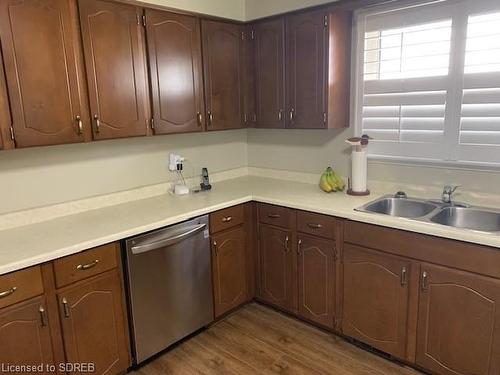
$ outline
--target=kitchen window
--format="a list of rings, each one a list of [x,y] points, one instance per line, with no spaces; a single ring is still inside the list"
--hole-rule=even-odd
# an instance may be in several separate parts
[[[422,3],[399,2],[395,5],[368,8],[356,13],[354,34],[358,44],[354,51],[355,70],[354,79],[354,112],[355,130],[357,134],[365,133],[374,138],[368,149],[370,158],[402,160],[435,163],[477,165],[500,165],[500,5],[498,1],[479,0],[448,0]]]

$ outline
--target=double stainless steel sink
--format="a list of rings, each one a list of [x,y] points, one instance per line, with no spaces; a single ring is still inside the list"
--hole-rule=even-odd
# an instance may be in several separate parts
[[[361,207],[356,209],[357,211],[389,215],[389,216],[406,218],[431,223],[439,224],[452,227],[468,229],[490,233],[500,233],[500,210],[496,210],[482,207],[475,207],[460,203],[446,203],[438,201],[412,198],[408,198],[403,194],[394,196],[388,195],[366,204]]]

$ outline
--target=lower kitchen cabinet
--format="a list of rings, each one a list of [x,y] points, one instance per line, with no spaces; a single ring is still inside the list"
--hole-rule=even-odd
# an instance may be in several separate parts
[[[343,307],[342,332],[346,335],[357,339],[385,352],[400,358],[405,358],[407,343],[407,324],[409,308],[409,274],[411,270],[411,262],[405,259],[384,254],[349,244],[345,244],[343,251]]]
[[[5,308],[0,310],[0,364],[9,365],[44,365],[42,373],[48,373],[45,364],[53,364],[54,359],[48,319],[46,312],[47,308],[45,298],[41,296]]]
[[[335,266],[336,250],[334,241],[322,239],[307,235],[299,234],[297,243],[298,265],[298,314],[304,318],[330,328],[334,329],[335,287]]]
[[[244,303],[247,299],[246,251],[246,235],[244,227],[240,226],[217,234],[213,236],[212,249],[213,289],[214,293],[214,309],[216,318]]]
[[[421,274],[421,287],[419,301],[419,314],[417,338],[417,364],[435,373],[450,375],[463,374],[491,375],[500,373],[500,280],[483,277],[465,272],[454,270],[432,265],[423,264]]]
[[[95,367],[94,374],[117,374],[126,371],[129,365],[127,330],[122,294],[120,275],[117,270],[113,270],[57,291],[60,309],[62,329],[66,356],[67,361],[71,363],[94,363]]]
[[[261,223],[259,230],[260,273],[260,286],[259,297],[264,301],[287,310],[291,310],[293,302],[293,254],[291,250],[292,242],[292,230],[282,229]]]

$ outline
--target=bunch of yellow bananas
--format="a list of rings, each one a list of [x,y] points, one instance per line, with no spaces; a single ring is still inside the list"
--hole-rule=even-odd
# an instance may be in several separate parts
[[[331,167],[328,167],[325,171],[321,176],[319,185],[322,190],[328,193],[332,192],[341,191],[345,190],[345,184],[342,178],[335,173]]]

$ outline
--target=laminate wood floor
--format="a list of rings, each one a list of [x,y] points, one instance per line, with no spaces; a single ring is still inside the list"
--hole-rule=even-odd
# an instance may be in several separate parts
[[[410,375],[421,374],[416,371],[393,363],[375,355],[360,349],[341,338],[330,334],[258,304],[249,304],[197,335],[187,340],[135,371],[134,375],[187,374],[235,374],[239,375],[256,374],[329,374],[348,375],[352,374],[391,375],[401,374]]]

